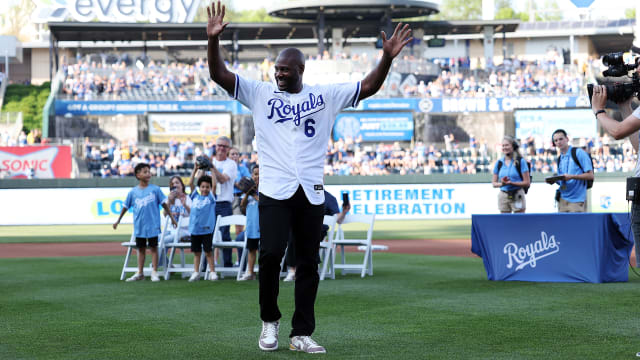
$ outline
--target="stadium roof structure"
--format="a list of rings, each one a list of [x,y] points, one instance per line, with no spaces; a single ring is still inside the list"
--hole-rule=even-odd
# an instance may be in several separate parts
[[[137,23],[103,23],[95,22],[87,23],[67,22],[57,23],[48,23],[52,41],[151,41],[158,40],[162,41],[181,40],[206,40],[206,23],[179,24]],[[230,23],[222,34],[222,40],[241,40],[310,39],[317,38],[316,24],[312,22],[285,22],[281,23]],[[514,20],[500,21],[429,21],[407,22],[413,30],[423,28],[426,35],[442,35],[475,34],[482,33],[485,26],[492,26],[495,32],[514,32],[521,22]],[[344,29],[345,36],[352,37],[378,37],[380,29],[380,23],[372,21],[354,21],[350,23],[335,21],[327,21],[328,26],[338,26]]]
[[[296,1],[282,1],[272,6],[267,11],[270,15],[275,17],[302,20],[316,20],[319,14],[323,14],[327,19],[336,20],[345,20],[349,21],[358,20],[379,20],[385,17],[394,18],[409,18],[430,15],[439,12],[439,2],[418,0],[325,0],[320,2],[313,0],[300,0]]]

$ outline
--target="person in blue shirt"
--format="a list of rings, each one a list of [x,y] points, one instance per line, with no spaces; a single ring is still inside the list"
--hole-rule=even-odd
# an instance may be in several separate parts
[[[198,191],[195,190],[194,180],[197,174],[202,171],[194,167],[189,181],[189,185],[191,189],[191,210],[189,220],[189,231],[191,235],[191,250],[194,254],[194,271],[190,277],[188,282],[193,282],[199,280],[200,276],[199,268],[201,259],[201,254],[204,249],[205,254],[210,270],[207,280],[214,281],[219,280],[215,270],[215,266],[212,253],[212,242],[216,216],[215,211],[216,202],[213,196],[215,192],[215,183],[212,177],[207,175],[200,176],[197,181]]]
[[[232,215],[239,215],[243,214],[240,208],[240,204],[243,193],[238,187],[239,181],[244,177],[250,177],[252,176],[247,167],[239,161],[240,157],[240,153],[237,147],[233,147],[229,149],[229,158],[234,161],[237,165],[237,175],[234,181],[233,193],[234,195],[232,203]],[[240,234],[245,228],[241,225],[235,225],[235,233]],[[237,251],[237,256],[238,262],[242,255],[242,249],[238,248]]]
[[[502,149],[504,156],[497,161],[494,167],[492,181],[493,188],[501,188],[498,197],[498,208],[501,213],[524,213],[526,209],[526,201],[524,188],[530,186],[530,171],[527,161],[518,153],[519,145],[515,138],[507,135],[503,138],[502,145]]]
[[[587,212],[587,181],[594,179],[593,166],[589,155],[582,149],[576,147],[575,154],[579,164],[574,161],[572,154],[572,148],[569,144],[569,140],[566,131],[562,129],[558,129],[552,133],[553,144],[558,150],[560,154],[558,164],[558,175],[564,178],[560,180],[549,179],[545,181],[550,184],[558,183],[559,187],[558,212]]]
[[[246,228],[247,244],[246,246],[249,251],[247,258],[247,269],[244,275],[239,280],[243,281],[255,279],[255,275],[254,270],[260,238],[259,217],[258,203],[259,203],[258,187],[259,181],[259,168],[256,164],[252,169],[251,177],[255,183],[255,185],[246,191],[240,203],[241,212],[246,215]]]
[[[124,203],[120,214],[117,220],[113,225],[114,230],[115,230],[126,212],[131,209],[134,216],[134,235],[136,239],[136,245],[138,252],[137,262],[138,268],[138,272],[125,281],[138,281],[144,279],[143,267],[145,262],[146,248],[149,247],[152,255],[152,267],[151,280],[155,282],[160,280],[157,270],[158,264],[158,236],[161,230],[159,205],[161,205],[168,214],[174,227],[177,226],[176,220],[171,214],[166,197],[158,186],[150,183],[151,174],[149,165],[145,163],[138,163],[134,169],[134,173],[139,182],[137,186],[130,190]]]

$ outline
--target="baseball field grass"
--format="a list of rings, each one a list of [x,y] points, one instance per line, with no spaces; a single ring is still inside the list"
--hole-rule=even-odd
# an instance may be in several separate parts
[[[104,225],[63,225],[41,226],[0,226],[0,243],[47,242],[99,242],[110,241],[119,242],[128,240],[131,234],[132,224],[122,224],[115,231],[109,223]],[[471,219],[463,220],[426,220],[376,221],[374,227],[374,239],[384,240],[389,239],[469,239],[471,231]],[[358,224],[349,224],[346,228],[348,237],[365,237],[365,226]]]
[[[328,349],[327,359],[629,359],[640,350],[637,302],[640,280],[632,273],[629,283],[589,284],[502,282],[487,281],[481,259],[374,253],[374,276],[363,279],[356,275],[337,275],[336,280],[321,281],[316,307],[317,327],[314,338]],[[2,295],[0,299],[0,359],[290,359],[311,356],[289,351],[287,342],[293,306],[293,283],[281,283],[280,304],[283,313],[279,352],[261,353],[257,345],[260,328],[257,281],[239,282],[228,278],[217,282],[201,281],[192,284],[176,276],[170,280],[153,283],[148,280],[130,283],[118,280],[122,256],[22,259],[0,259]]]

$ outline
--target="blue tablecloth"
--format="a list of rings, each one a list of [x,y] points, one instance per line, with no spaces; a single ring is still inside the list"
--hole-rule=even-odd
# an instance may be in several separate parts
[[[553,214],[522,214],[472,215],[472,252],[482,257],[489,280],[505,280],[555,282],[590,282],[595,283],[628,281],[629,258],[633,245],[629,214],[593,213],[555,213]]]

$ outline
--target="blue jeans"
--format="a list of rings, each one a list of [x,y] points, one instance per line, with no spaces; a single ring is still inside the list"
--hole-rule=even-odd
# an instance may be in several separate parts
[[[215,212],[217,216],[232,216],[232,209],[231,202],[225,201],[223,202],[216,202]],[[229,267],[233,266],[232,259],[232,249],[223,249],[223,267]],[[231,241],[230,230],[230,226],[225,226],[220,228],[221,235],[222,237],[222,241]]]

